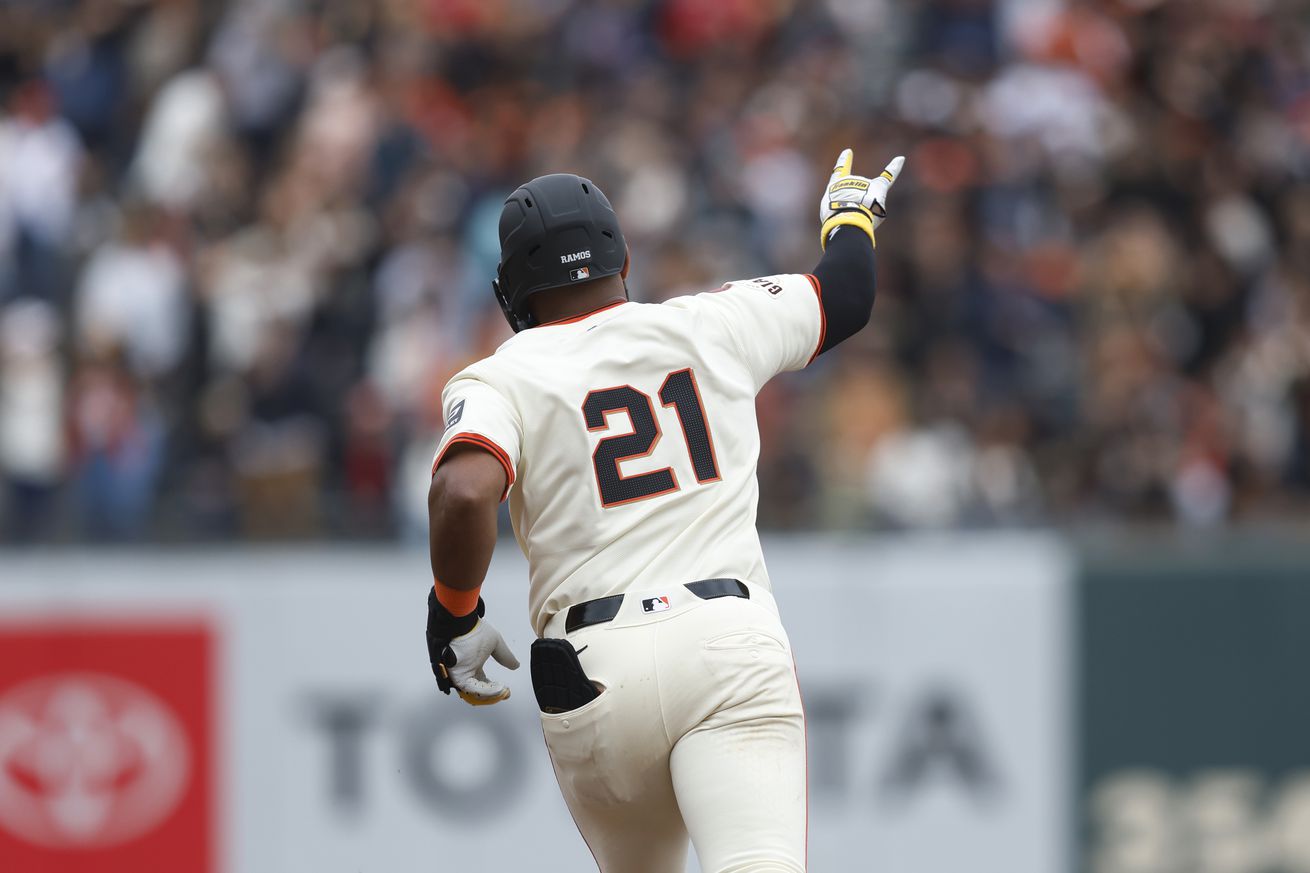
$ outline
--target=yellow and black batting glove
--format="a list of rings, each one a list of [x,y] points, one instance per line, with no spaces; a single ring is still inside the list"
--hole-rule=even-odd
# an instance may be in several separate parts
[[[874,231],[886,216],[886,201],[888,193],[906,161],[903,156],[896,156],[877,178],[872,179],[852,174],[853,152],[848,148],[843,150],[836,163],[820,204],[821,246],[825,248],[830,235],[839,227],[848,225],[864,230],[876,246]]]

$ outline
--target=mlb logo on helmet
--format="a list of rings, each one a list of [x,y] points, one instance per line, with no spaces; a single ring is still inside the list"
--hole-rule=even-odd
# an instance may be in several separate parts
[[[135,624],[117,621],[110,624],[0,623],[0,739],[0,865],[4,870],[58,873],[128,873],[158,869],[208,873],[214,869],[215,841],[211,791],[211,638],[207,628],[193,621]]]
[[[588,279],[590,275],[590,271],[588,267],[581,267],[570,271],[570,277],[572,281],[579,281]]]
[[[667,610],[671,607],[668,596],[660,596],[658,597],[642,599],[642,605],[644,613],[652,613]]]

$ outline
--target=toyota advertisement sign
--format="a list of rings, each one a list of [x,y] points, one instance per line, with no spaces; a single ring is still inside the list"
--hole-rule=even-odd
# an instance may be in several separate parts
[[[501,706],[473,708],[438,693],[431,679],[423,637],[426,568],[423,554],[400,550],[247,550],[236,552],[9,553],[0,557],[0,871],[17,873],[426,873],[432,869],[584,871],[595,867],[557,792],[525,668],[510,676],[513,697]],[[810,864],[813,871],[1060,873],[1070,870],[1071,771],[1068,687],[1071,571],[1067,555],[1044,538],[1015,537],[872,544],[803,540],[766,543],[778,599],[792,640],[806,704],[810,750]],[[523,561],[508,542],[500,548],[485,590],[490,612],[521,659],[530,646]]]

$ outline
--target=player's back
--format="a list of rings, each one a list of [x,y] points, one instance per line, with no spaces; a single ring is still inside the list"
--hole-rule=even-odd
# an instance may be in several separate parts
[[[550,616],[574,604],[627,590],[727,575],[769,586],[756,530],[758,434],[754,399],[761,385],[778,370],[805,364],[821,337],[822,325],[814,293],[805,276],[787,276],[725,286],[725,290],[654,304],[620,303],[586,315],[520,332],[490,357],[471,366],[449,383],[445,398],[448,426],[440,451],[461,438],[492,450],[507,467],[511,518],[531,571],[530,615],[539,633]]]

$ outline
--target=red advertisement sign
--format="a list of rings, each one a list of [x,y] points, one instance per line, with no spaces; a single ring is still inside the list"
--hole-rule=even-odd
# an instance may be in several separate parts
[[[129,623],[116,621],[105,623],[0,623],[0,870],[38,873],[215,873],[215,853],[212,742],[212,642],[209,630],[195,621]]]

